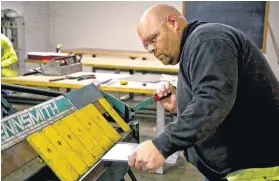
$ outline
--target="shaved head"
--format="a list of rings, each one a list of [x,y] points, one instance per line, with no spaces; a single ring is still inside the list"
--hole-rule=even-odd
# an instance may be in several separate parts
[[[146,30],[145,26],[146,27],[152,26],[151,27],[157,26],[169,15],[173,15],[179,17],[183,16],[182,15],[177,9],[172,6],[164,4],[156,4],[145,11],[140,19],[139,23],[138,24],[138,32],[142,32],[140,31],[145,30]]]
[[[137,30],[144,47],[164,64],[167,65],[171,64],[173,65],[178,63],[179,59],[180,47],[180,43],[182,36],[183,31],[187,24],[187,20],[177,9],[172,6],[164,4],[156,4],[145,11],[141,17],[137,26]]]

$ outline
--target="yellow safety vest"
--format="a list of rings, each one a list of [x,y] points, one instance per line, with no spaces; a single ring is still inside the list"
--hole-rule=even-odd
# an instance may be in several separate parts
[[[1,33],[1,67],[7,67],[17,62],[18,60],[17,54],[16,53],[11,42],[5,35]]]

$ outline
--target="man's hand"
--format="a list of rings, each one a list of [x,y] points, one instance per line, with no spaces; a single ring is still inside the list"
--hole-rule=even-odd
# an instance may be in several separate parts
[[[170,97],[160,100],[160,102],[164,108],[165,109],[172,112],[176,112],[176,88],[168,81],[164,81],[163,83],[162,81],[161,87],[157,89],[158,90],[154,93],[156,94],[160,97],[165,96],[169,93],[173,93],[172,94]]]
[[[139,146],[133,154],[128,157],[128,162],[129,166],[134,167],[139,170],[146,171],[153,173],[163,165],[165,161],[165,159],[157,149],[154,145],[151,140],[149,140],[140,144]]]

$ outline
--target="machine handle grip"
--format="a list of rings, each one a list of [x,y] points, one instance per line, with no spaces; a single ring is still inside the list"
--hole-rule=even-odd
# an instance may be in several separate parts
[[[157,95],[153,95],[153,98],[155,102],[159,101],[168,97],[172,95],[172,93],[168,93],[166,96],[160,97],[156,94]]]

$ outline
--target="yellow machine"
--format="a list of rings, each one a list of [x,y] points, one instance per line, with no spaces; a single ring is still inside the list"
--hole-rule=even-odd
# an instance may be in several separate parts
[[[118,181],[122,179],[126,173],[132,174],[127,163],[117,163],[105,164],[101,158],[112,148],[118,143],[123,142],[139,142],[138,137],[138,123],[132,120],[133,114],[127,105],[108,94],[99,90],[93,83],[84,87],[62,95],[59,95],[52,99],[32,107],[26,110],[14,113],[2,119],[1,126],[1,152],[2,156],[1,169],[1,176],[2,180],[10,181],[23,180],[53,180],[72,181],[83,180]]]

